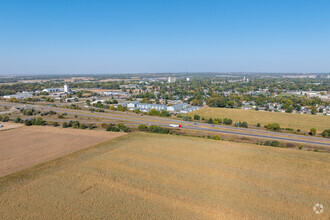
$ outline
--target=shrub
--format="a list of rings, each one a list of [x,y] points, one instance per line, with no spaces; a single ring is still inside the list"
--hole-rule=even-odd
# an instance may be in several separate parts
[[[74,123],[73,121],[71,127],[75,129],[79,129],[80,128],[80,124],[79,121],[75,121]]]
[[[152,125],[149,127],[149,131],[152,133],[160,133],[165,134],[169,133],[169,130],[170,129],[166,128],[160,126]]]
[[[14,120],[15,123],[19,123],[23,120],[19,117],[18,117]]]
[[[89,130],[93,130],[94,129],[94,125],[93,124],[89,124],[88,127]]]
[[[88,127],[84,124],[80,124],[79,128],[82,129],[86,129]]]
[[[183,119],[185,121],[192,121],[192,118],[188,116],[184,116]]]
[[[330,137],[330,129],[325,129],[327,130],[324,130],[321,134],[323,137],[328,138]]]
[[[106,126],[106,131],[111,131],[111,130],[113,126],[110,124]]]
[[[215,135],[211,138],[215,140],[220,140],[220,137],[218,135]]]
[[[248,128],[248,126],[247,122],[242,122],[241,125],[241,127]]]
[[[32,124],[30,120],[25,120],[24,123],[25,126],[31,126]]]
[[[44,118],[38,117],[35,121],[35,125],[45,126],[46,125],[46,121],[44,120],[42,119]]]
[[[115,132],[119,132],[121,130],[117,127],[113,127],[112,126],[111,131]]]
[[[271,142],[269,141],[267,141],[263,144],[266,146],[271,146]]]
[[[278,123],[275,123],[271,124],[265,125],[265,127],[267,130],[276,131],[280,131],[281,129],[279,124]]]
[[[160,112],[160,116],[165,117],[170,117],[171,115],[167,110],[163,110]]]
[[[248,128],[248,126],[247,122],[239,122],[235,124],[235,126],[240,127]]]
[[[258,122],[256,127],[261,127],[260,122],[259,124]]]
[[[232,124],[232,120],[227,118],[224,118],[223,120],[223,124],[227,125],[231,125]]]
[[[118,129],[123,130],[125,132],[130,132],[130,128],[126,126],[123,124],[117,124]]]
[[[46,125],[46,121],[45,121],[40,117],[36,118],[36,119],[34,118],[25,120],[24,123],[26,126],[36,125],[41,126],[42,126]]]
[[[2,117],[2,122],[8,122],[9,120],[9,116],[8,115],[4,115],[6,116]]]
[[[214,122],[217,124],[221,124],[222,123],[222,119],[218,118],[214,119]]]
[[[280,142],[276,141],[272,141],[271,144],[271,146],[277,147],[280,146]]]
[[[62,125],[62,128],[67,128],[68,127],[68,123],[66,122],[65,121]]]
[[[213,124],[213,119],[211,118],[209,118],[208,121],[209,124]]]
[[[123,129],[124,132],[130,132],[131,131],[130,128],[125,126]]]
[[[59,125],[59,123],[57,122],[53,122],[53,127],[58,127]]]
[[[149,128],[145,125],[142,124],[138,126],[138,129],[141,131],[147,131],[148,129]]]
[[[194,115],[194,120],[200,120],[200,116],[198,115]]]

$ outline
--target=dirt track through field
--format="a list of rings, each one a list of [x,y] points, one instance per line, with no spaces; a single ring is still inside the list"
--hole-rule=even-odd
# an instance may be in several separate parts
[[[11,219],[27,218],[34,219],[186,219],[316,219],[329,219],[329,210],[318,216],[313,212],[313,206],[318,202],[329,208],[329,154],[219,141],[198,138],[139,133],[120,137],[51,162],[0,179],[0,216]]]
[[[23,169],[67,154],[93,145],[104,141],[113,138],[123,135],[123,133],[115,133],[103,131],[77,130],[68,128],[66,129],[61,128],[45,127],[38,127],[35,126],[31,127],[23,127],[0,132],[0,176],[6,175]]]

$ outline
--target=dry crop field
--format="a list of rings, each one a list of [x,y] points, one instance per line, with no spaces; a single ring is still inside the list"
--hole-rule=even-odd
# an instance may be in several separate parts
[[[49,127],[33,126],[31,127],[22,127],[14,129],[2,131],[0,133],[0,176],[6,175],[43,162],[59,157],[104,141],[116,137],[123,135],[123,133],[117,133],[102,131],[79,130],[67,128],[68,129]],[[10,125],[22,126],[21,124],[11,123],[5,123],[3,129],[7,129],[11,128]]]
[[[73,219],[222,219],[307,219],[318,218],[329,219],[330,194],[329,190],[329,154],[253,145],[188,137],[142,133],[131,133],[37,166],[0,178],[0,216],[5,219]],[[317,217],[313,210],[313,205],[318,202],[324,205],[325,211]]]
[[[246,121],[250,125],[255,125],[259,123],[263,126],[269,123],[279,123],[282,128],[286,128],[301,129],[301,131],[308,131],[312,128],[316,128],[319,133],[326,129],[330,129],[330,117],[328,116],[312,115],[288,113],[271,112],[250,110],[235,109],[221,108],[216,108],[205,107],[187,114],[192,117],[196,114],[206,118],[229,118],[233,120],[233,122]]]

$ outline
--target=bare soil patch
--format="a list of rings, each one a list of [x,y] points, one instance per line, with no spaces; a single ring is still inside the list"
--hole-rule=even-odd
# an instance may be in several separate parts
[[[16,123],[10,122],[0,122],[1,125],[2,123],[3,127],[0,127],[0,131],[3,131],[7,130],[17,128],[24,126],[24,125]],[[1,144],[2,146],[2,140],[0,137]],[[1,134],[0,136],[1,138]]]
[[[0,176],[6,175],[23,169],[67,154],[116,137],[123,135],[125,133],[117,133],[102,131],[79,130],[48,127],[32,126],[34,127],[23,127],[16,129],[4,131],[0,131]],[[21,126],[20,124],[6,123],[3,129],[8,129],[8,127]]]

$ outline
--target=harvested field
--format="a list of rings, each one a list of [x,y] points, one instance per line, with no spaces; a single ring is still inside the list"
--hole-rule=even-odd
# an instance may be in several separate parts
[[[275,219],[329,219],[330,194],[329,190],[329,154],[294,150],[203,139],[199,138],[141,133],[135,133],[120,137],[41,165],[4,177],[0,178],[0,217],[11,219],[27,218],[32,219],[152,219]],[[317,217],[313,210],[313,205],[318,202],[324,205],[325,211]]]
[[[286,128],[301,129],[301,131],[308,131],[312,128],[316,128],[319,133],[326,129],[330,129],[330,117],[328,116],[312,115],[288,113],[271,112],[250,110],[220,108],[219,108],[205,107],[192,112],[186,115],[192,116],[196,114],[206,118],[229,118],[233,120],[233,122],[246,121],[250,125],[255,125],[259,123],[263,126],[269,123],[279,123],[282,128]]]
[[[79,130],[48,127],[32,126],[34,127],[23,127],[11,130],[3,131],[0,132],[0,176],[6,175],[43,162],[59,157],[104,141],[113,138],[123,135],[125,133],[117,133],[102,131]],[[19,124],[5,123],[4,129],[8,128],[7,124],[22,126]]]

